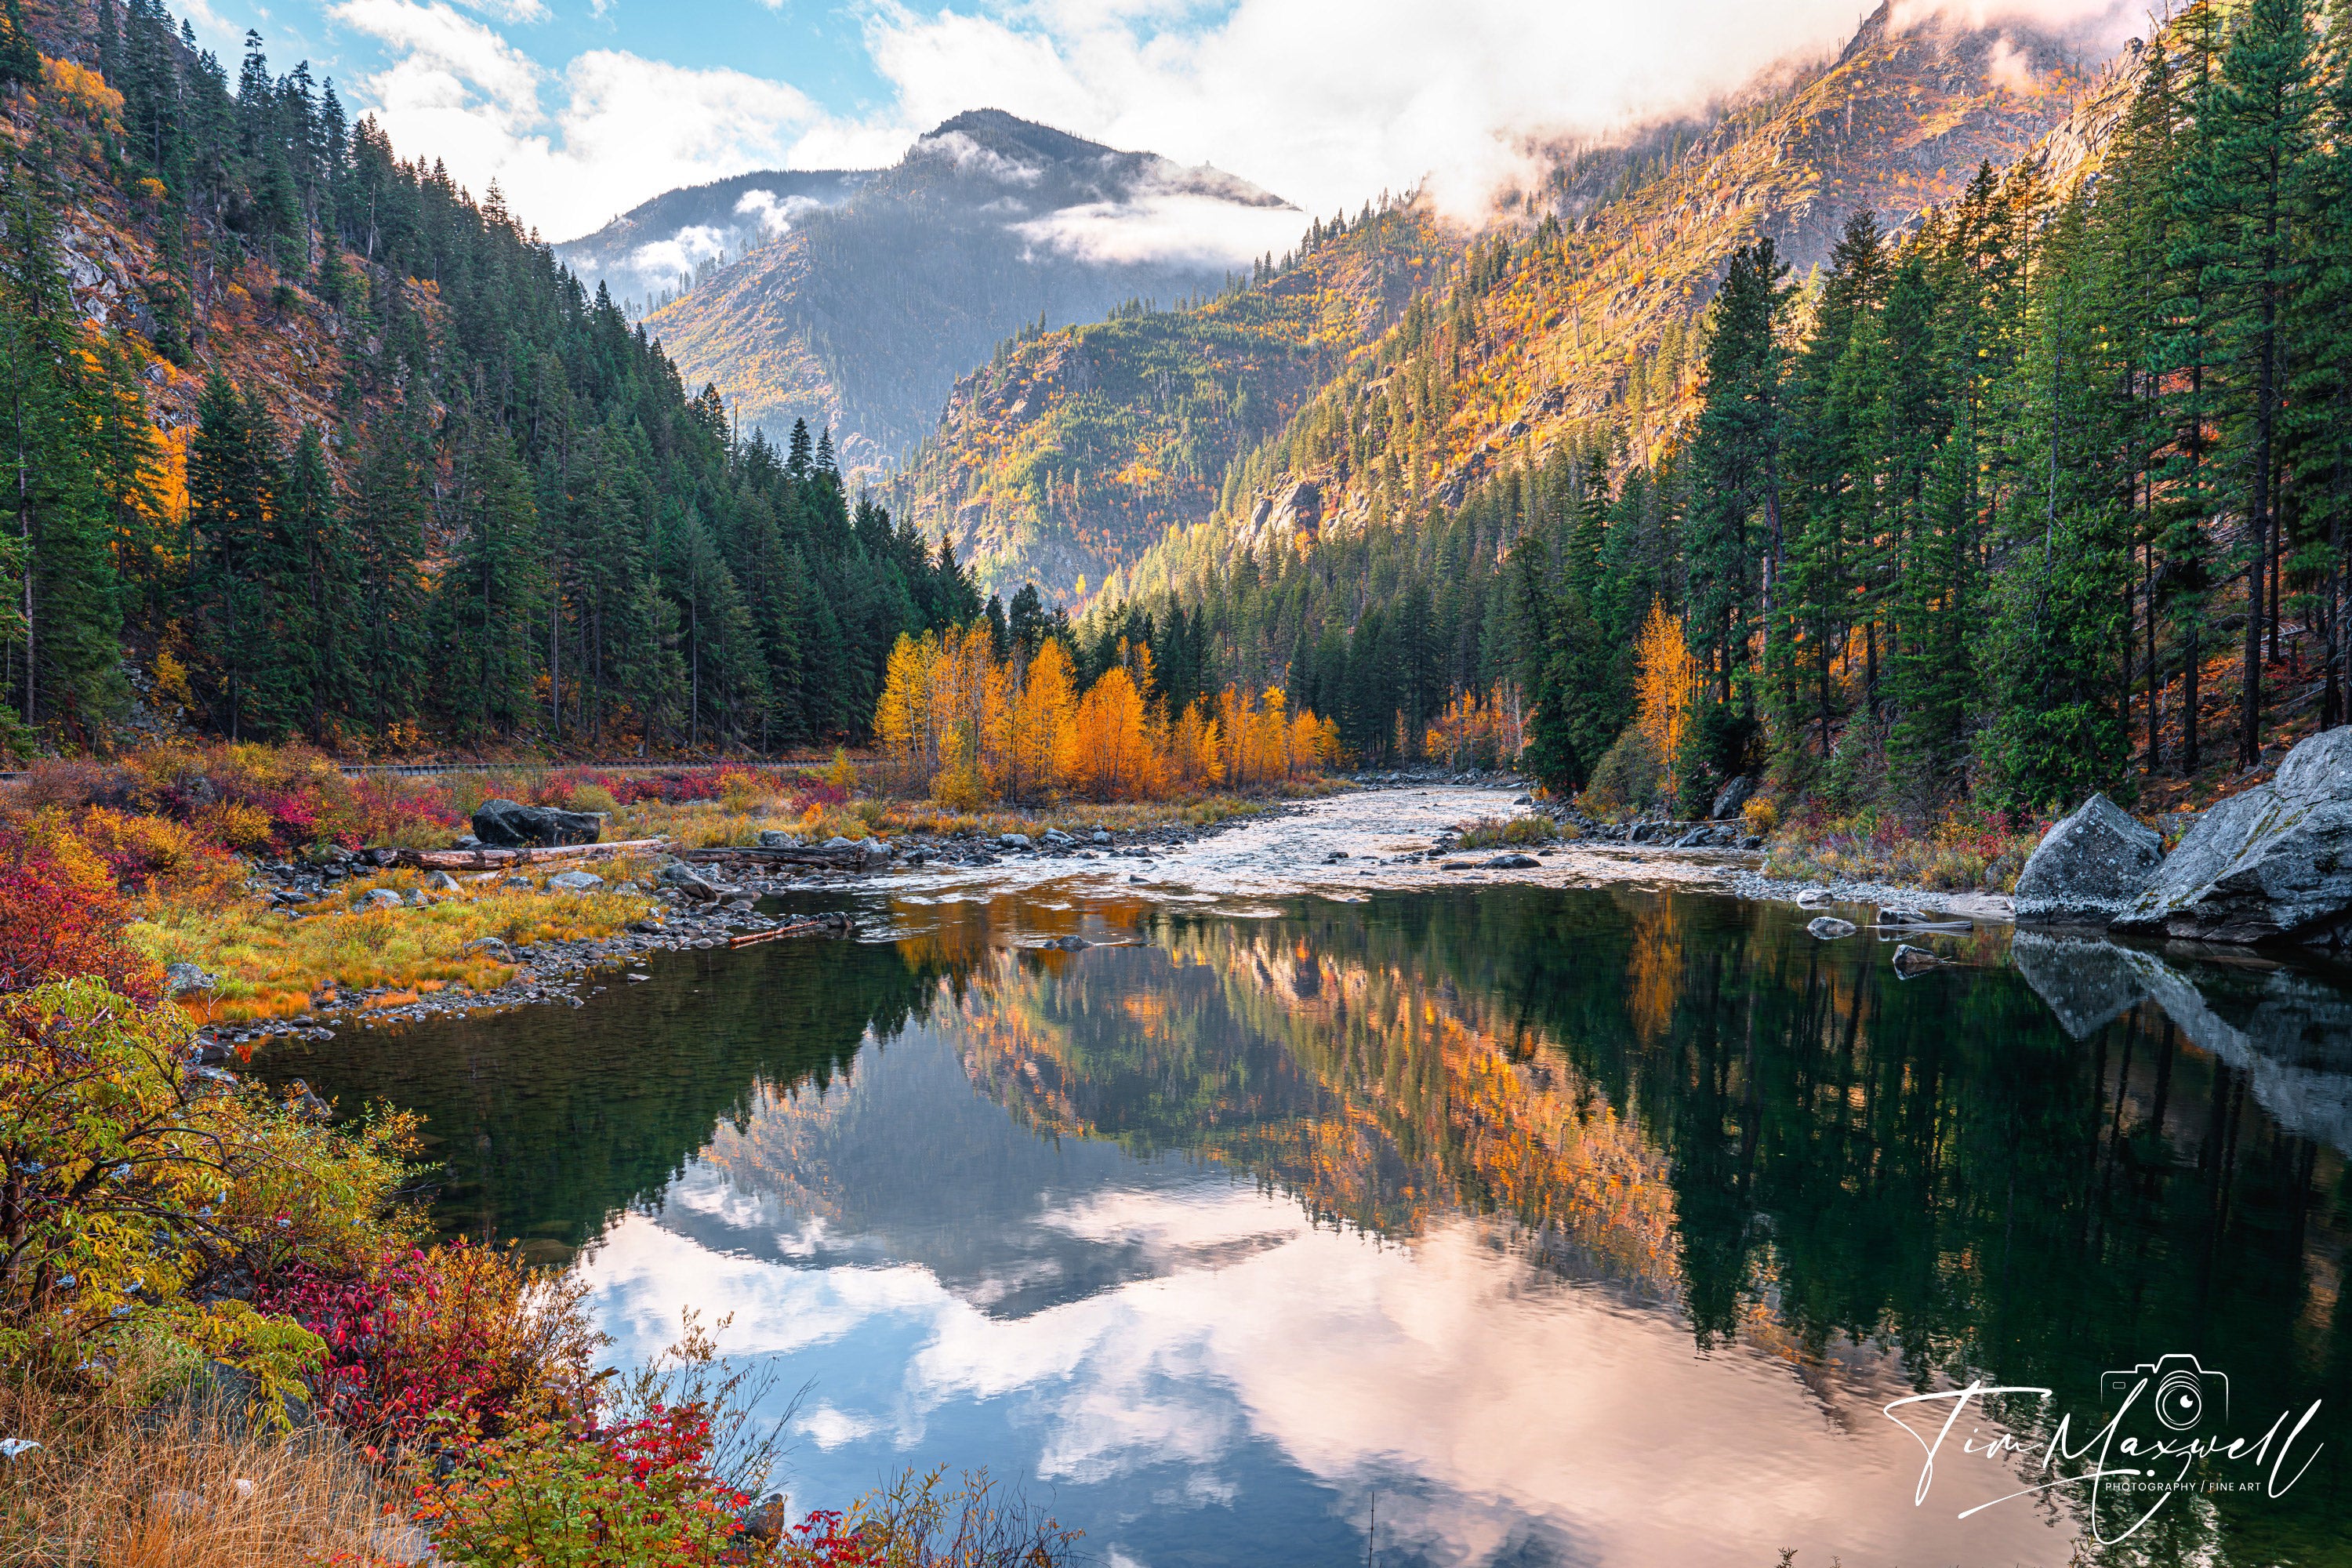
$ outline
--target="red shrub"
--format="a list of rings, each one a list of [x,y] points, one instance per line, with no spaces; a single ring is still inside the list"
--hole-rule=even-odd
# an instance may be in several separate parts
[[[47,982],[85,976],[102,976],[116,992],[149,1001],[157,994],[159,977],[152,963],[132,951],[121,938],[126,915],[110,877],[84,853],[82,865],[32,842],[16,831],[0,828],[0,994],[18,993]]]

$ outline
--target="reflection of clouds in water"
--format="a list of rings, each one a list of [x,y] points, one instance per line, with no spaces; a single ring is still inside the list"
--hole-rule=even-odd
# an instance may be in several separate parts
[[[870,1419],[848,1414],[827,1403],[820,1402],[798,1417],[793,1424],[793,1431],[805,1435],[820,1447],[830,1450],[866,1437],[876,1430],[877,1424]]]
[[[814,1406],[801,1429],[825,1449],[886,1443],[903,1459],[1019,1462],[1041,1483],[1149,1489],[1105,1509],[1115,1517],[1248,1499],[1272,1453],[1338,1494],[1335,1508],[1360,1525],[1378,1489],[1383,1553],[1447,1564],[1566,1556],[1596,1563],[1754,1564],[1784,1544],[1868,1561],[2053,1562],[2065,1555],[2061,1536],[2013,1504],[1958,1524],[1955,1513],[2015,1483],[1949,1466],[1926,1509],[1910,1506],[1918,1451],[1874,1406],[1898,1392],[1844,1380],[1826,1408],[1780,1362],[1738,1349],[1701,1359],[1679,1320],[1535,1276],[1486,1226],[1444,1221],[1409,1247],[1309,1224],[1291,1204],[1239,1187],[1100,1192],[1037,1216],[1042,1226],[1151,1256],[1159,1272],[1019,1318],[992,1317],[915,1268],[797,1269],[709,1253],[640,1216],[625,1220],[587,1268],[598,1312],[634,1354],[665,1342],[682,1301],[736,1318],[724,1341],[736,1352],[831,1345],[888,1361],[867,1396]],[[915,1451],[947,1408],[992,1411],[990,1454]]]

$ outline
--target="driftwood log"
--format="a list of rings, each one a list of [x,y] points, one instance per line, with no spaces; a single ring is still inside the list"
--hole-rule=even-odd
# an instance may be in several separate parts
[[[401,849],[395,852],[394,864],[439,870],[484,869],[602,858],[661,848],[667,841],[658,838],[588,845],[437,850]]]
[[[765,931],[731,936],[727,942],[730,950],[807,933],[827,929],[826,921],[810,921]]]

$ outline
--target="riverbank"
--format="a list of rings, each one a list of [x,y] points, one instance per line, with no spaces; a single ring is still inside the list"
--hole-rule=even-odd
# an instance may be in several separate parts
[[[1064,813],[1072,827],[963,826],[866,839],[869,851],[834,866],[794,865],[750,845],[702,850],[689,862],[662,851],[635,854],[587,873],[599,886],[577,889],[555,885],[563,872],[491,878],[522,887],[431,892],[415,871],[368,869],[334,879],[322,913],[257,918],[313,927],[303,934],[323,951],[382,955],[422,932],[504,930],[508,936],[471,934],[463,975],[336,986],[272,1013],[212,1016],[196,1046],[206,1065],[222,1065],[275,1038],[331,1039],[340,1027],[393,1027],[429,1018],[541,1005],[581,1005],[598,987],[631,982],[633,964],[659,953],[728,948],[751,939],[820,940],[856,934],[847,910],[809,910],[810,895],[884,892],[919,905],[1052,889],[1087,897],[1245,908],[1267,899],[1305,895],[1356,902],[1377,893],[1511,883],[1565,888],[1639,887],[1868,913],[1885,904],[2001,925],[2012,919],[2007,895],[1916,889],[1858,879],[1770,877],[1760,851],[1735,847],[1612,843],[1577,838],[1468,850],[1458,847],[1463,826],[1535,816],[1517,780],[1469,783],[1378,782],[1312,799],[1232,803],[1231,812],[1112,827],[1129,813]],[[205,965],[257,950],[206,949],[152,926],[134,929],[159,957],[192,964],[217,984],[226,977]],[[375,910],[362,907],[380,889],[399,900]],[[307,874],[279,870],[275,880],[300,887]]]

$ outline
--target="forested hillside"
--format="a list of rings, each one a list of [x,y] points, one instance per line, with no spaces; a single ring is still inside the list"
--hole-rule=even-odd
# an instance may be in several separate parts
[[[1728,258],[1706,316],[1628,362],[1589,409],[1549,445],[1462,446],[1488,374],[1476,367],[1502,301],[1573,317],[1591,281],[1542,270],[1572,231],[1486,243],[1446,300],[1421,309],[1381,355],[1315,404],[1260,460],[1268,473],[1312,461],[1395,522],[1246,552],[1228,570],[1198,531],[1192,557],[1162,552],[1222,669],[1287,676],[1297,699],[1340,715],[1343,740],[1367,755],[1413,755],[1453,735],[1524,725],[1539,774],[1629,805],[1702,809],[1726,779],[1768,767],[1783,797],[1829,811],[1975,802],[2038,811],[2099,787],[2126,794],[2257,765],[2294,735],[2346,715],[2345,574],[2352,471],[2352,28],[2340,1],[2242,0],[2190,6],[2028,159],[1988,167],[1907,227],[1858,206],[1811,277],[1790,267],[1789,234],[1749,234]],[[1167,619],[1158,595],[1097,612],[1097,634]],[[1702,188],[1665,212],[1668,235],[1727,195]]]
[[[1256,543],[1265,521],[1306,483],[1320,500],[1320,530],[1360,529],[1461,504],[1487,478],[1574,453],[1600,421],[1635,464],[1663,450],[1688,416],[1697,379],[1693,330],[1734,249],[1765,237],[1801,271],[1825,260],[1847,213],[1866,206],[1897,222],[1958,195],[1980,163],[2010,164],[2064,118],[2093,76],[2064,39],[2018,27],[1968,28],[1927,15],[1901,26],[1884,3],[1835,60],[1787,79],[1772,79],[1705,126],[1672,127],[1645,157],[1624,160],[1602,181],[1576,167],[1593,154],[1561,159],[1547,211],[1538,204],[1529,226],[1498,227],[1380,342],[1244,458],[1209,533],[1181,540],[1120,584],[1123,592],[1152,592],[1240,543]]]
[[[600,291],[591,300],[490,191],[477,200],[434,165],[402,162],[371,121],[350,123],[333,89],[300,68],[274,76],[255,37],[235,79],[153,0],[29,6],[5,39],[5,230],[0,230],[0,378],[18,482],[0,636],[13,751],[39,735],[89,742],[129,718],[178,720],[235,737],[308,735],[354,748],[541,739],[579,747],[773,745],[867,727],[888,649],[901,632],[967,618],[978,606],[959,572],[876,506],[852,502],[824,442],[735,442],[715,395],[689,397],[671,363]]]
[[[651,311],[816,210],[837,205],[872,177],[872,171],[764,170],[666,192],[618,216],[593,233],[556,245],[557,258],[591,290],[603,284],[633,317]]]
[[[1315,220],[1295,253],[1260,264],[1249,279],[1192,307],[1152,309],[1136,300],[1101,322],[1014,337],[956,386],[940,426],[894,478],[888,493],[927,535],[943,534],[983,586],[1035,581],[1056,596],[1071,595],[1135,558],[1167,531],[1217,507],[1234,458],[1284,426],[1299,406],[1444,274],[1462,242],[1419,204],[1367,206],[1355,219]]]
[[[957,115],[917,141],[897,165],[869,176],[842,203],[806,218],[648,317],[648,327],[693,379],[714,381],[745,425],[780,433],[796,418],[833,429],[845,467],[875,473],[914,447],[935,424],[953,385],[1017,330],[1099,320],[1131,298],[1169,302],[1224,288],[1230,267],[1171,232],[1257,218],[1270,234],[1296,237],[1307,221],[1276,196],[1211,168],[1186,168],[1150,153],[1120,152],[989,109]]]

